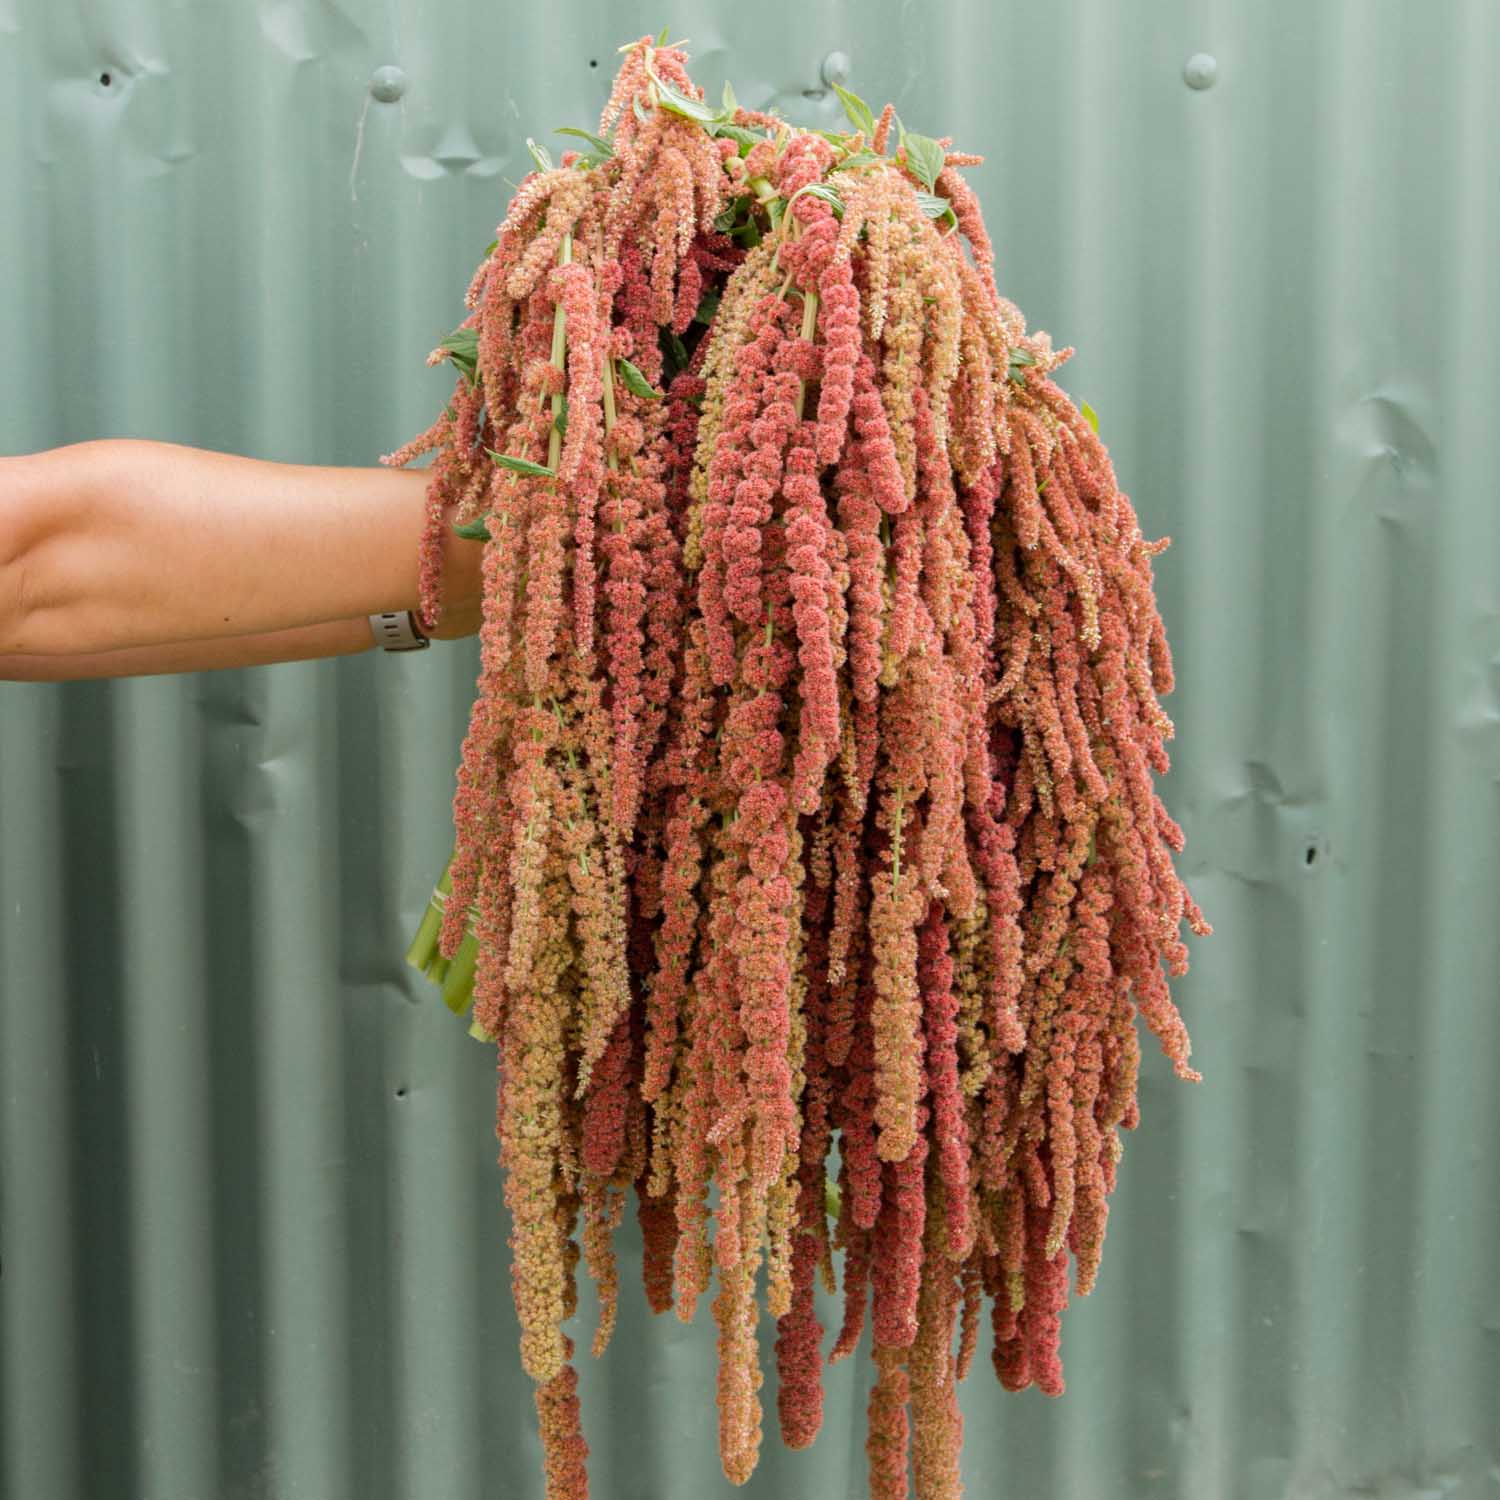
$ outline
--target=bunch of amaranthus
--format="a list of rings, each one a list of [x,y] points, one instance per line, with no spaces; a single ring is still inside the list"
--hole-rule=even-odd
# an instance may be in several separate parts
[[[849,132],[806,131],[726,97],[714,108],[688,78],[683,50],[644,38],[629,46],[597,131],[554,164],[540,147],[467,291],[465,323],[428,358],[458,366],[452,399],[434,425],[383,463],[434,452],[421,569],[423,623],[437,624],[443,527],[485,540],[481,676],[456,782],[454,852],[409,956],[498,1049],[498,1110],[522,1359],[536,1383],[550,1497],[581,1497],[588,1489],[570,1335],[579,1259],[600,1291],[595,1355],[609,1342],[619,1290],[611,1238],[634,1194],[650,1306],[685,1320],[712,1293],[722,1466],[737,1484],[753,1471],[762,1434],[760,1312],[772,1319],[782,1439],[805,1447],[820,1428],[823,1362],[849,1355],[869,1324],[878,1379],[869,1395],[870,1494],[947,1500],[960,1494],[958,1380],[968,1374],[987,1303],[999,1382],[1060,1395],[1059,1314],[1094,1284],[1122,1138],[1137,1122],[1138,1012],[1183,1079],[1199,1079],[1166,980],[1188,966],[1180,925],[1211,931],[1172,867],[1183,836],[1153,790],[1173,727],[1158,703],[1173,679],[1143,535],[1094,426],[1051,377],[1066,357],[996,291],[993,254],[960,154],[842,91]],[[828,1350],[813,1298],[818,1279],[844,1303]]]

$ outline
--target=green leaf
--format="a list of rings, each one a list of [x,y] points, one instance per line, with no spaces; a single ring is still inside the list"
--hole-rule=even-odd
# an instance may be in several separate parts
[[[1031,367],[1037,364],[1036,356],[1029,351],[1022,348],[1015,348],[1010,351],[1008,375],[1010,379],[1020,384],[1024,384],[1024,378],[1020,371],[1025,367]]]
[[[740,153],[743,157],[758,142],[767,138],[765,131],[750,127],[741,126],[726,122],[720,122],[714,126],[714,134],[734,140],[741,149]]]
[[[484,450],[502,467],[517,473],[534,477],[555,477],[555,471],[549,467],[518,457],[496,453],[492,450]]]
[[[713,108],[704,101],[686,95],[669,82],[657,78],[655,81],[662,107],[701,123],[712,125],[722,122],[722,112]]]
[[[661,329],[659,341],[662,347],[666,372],[664,383],[669,384],[674,377],[688,366],[690,357],[685,345],[677,334],[669,329]]]
[[[613,147],[606,139],[585,130],[571,127],[559,127],[553,132],[571,136],[584,140],[592,146],[594,154],[603,159],[610,159],[614,154]]]
[[[956,215],[949,200],[939,195],[927,193],[917,193],[918,202],[927,216],[936,220],[946,217],[951,217],[956,225]]]
[[[869,105],[858,95],[834,82],[833,87],[843,106],[847,117],[855,129],[863,132],[868,141],[874,137],[875,119]]]
[[[803,189],[807,196],[813,197],[830,204],[833,210],[835,217],[841,219],[844,212],[844,205],[836,190],[824,183],[816,182]]]
[[[625,357],[619,357],[617,361],[624,384],[632,394],[645,399],[660,399],[662,393],[653,388],[638,367]]]
[[[484,517],[465,524],[455,524],[453,528],[454,534],[469,540],[486,541],[490,539],[490,534]]]
[[[493,254],[498,245],[498,237],[491,241],[484,251],[484,256],[487,260]]]
[[[831,170],[840,171],[863,166],[885,160],[879,154],[869,151],[861,151],[852,154],[834,165]]]
[[[458,328],[444,338],[439,347],[449,351],[455,358],[473,360],[477,357],[478,328],[473,326]]]
[[[438,346],[447,352],[451,361],[459,367],[467,376],[472,386],[477,380],[477,354],[478,332],[477,327],[459,328],[448,335]]]
[[[539,145],[532,137],[526,137],[526,144],[527,148],[539,170],[546,172],[555,169],[549,153],[544,146]]]
[[[566,437],[568,414],[568,406],[567,399],[564,395],[561,399],[559,409],[554,418],[553,424],[561,436]]]
[[[905,152],[907,164],[912,173],[930,190],[934,189],[937,176],[943,169],[944,150],[934,139],[914,133],[906,133],[901,136],[900,143]]]
[[[1081,413],[1097,435],[1099,431],[1099,420],[1096,410],[1085,400],[1080,407]]]
[[[706,325],[710,324],[717,311],[720,299],[719,293],[711,290],[704,295],[694,315],[694,321]]]
[[[657,38],[655,44],[658,48],[666,45],[669,32],[669,28],[664,26]]]
[[[726,79],[722,92],[721,115],[730,120],[739,108],[731,82]]]

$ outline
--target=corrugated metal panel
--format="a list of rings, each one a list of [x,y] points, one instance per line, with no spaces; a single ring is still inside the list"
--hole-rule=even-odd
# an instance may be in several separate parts
[[[0,4],[3,451],[127,434],[309,463],[370,463],[427,423],[447,389],[421,358],[461,316],[461,291],[523,165],[523,136],[595,116],[621,40],[664,24],[690,38],[701,80],[816,121],[822,56],[849,52],[854,87],[991,156],[977,174],[1009,296],[1078,355],[1062,378],[1092,404],[1147,532],[1178,539],[1155,571],[1179,670],[1177,759],[1165,793],[1189,835],[1186,875],[1217,929],[1177,991],[1205,1083],[1186,1088],[1148,1047],[1140,1127],[1123,1162],[1098,1289],[1064,1318],[1065,1397],[1002,1393],[982,1359],[964,1391],[968,1492],[1027,1497],[1500,1496],[1500,1109],[1488,1081],[1500,1044],[1500,509],[1497,498],[1500,29],[1486,0],[1024,5],[522,6],[267,0],[248,6]],[[0,1492],[8,1500],[539,1495],[530,1389],[515,1355],[487,1049],[472,1043],[401,956],[449,844],[449,800],[479,654],[472,640],[425,654],[108,683],[0,685]],[[712,1331],[653,1319],[629,1296],[612,1353],[582,1374],[596,1496],[725,1494],[707,1408]],[[833,1369],[824,1434],[807,1455],[767,1443],[752,1495],[860,1496],[866,1361]],[[393,63],[410,81],[399,104],[371,100],[370,73]],[[1188,88],[1182,65],[1201,51],[1219,64],[1213,88]]]

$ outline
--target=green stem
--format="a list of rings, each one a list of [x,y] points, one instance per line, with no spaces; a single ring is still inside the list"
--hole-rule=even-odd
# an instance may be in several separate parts
[[[779,257],[782,246],[788,236],[796,238],[800,232],[800,223],[794,219],[790,212],[791,205],[802,190],[798,189],[787,202],[779,225],[776,232],[777,237],[769,273],[774,276],[779,268]],[[778,292],[779,297],[784,296],[791,279],[790,273]]]
[[[893,893],[899,884],[900,876],[902,839],[901,835],[903,818],[904,788],[898,786],[895,796],[891,845],[892,851],[892,881]]]
[[[617,418],[615,402],[613,370],[614,358],[607,353],[605,363],[603,393],[604,421],[606,443],[616,424]],[[618,470],[618,458],[612,450],[608,454],[608,467],[612,470]],[[616,530],[622,529],[617,516]]]
[[[425,974],[429,974],[437,956],[437,944],[444,918],[444,900],[451,889],[451,867],[456,847],[449,859],[425,910],[417,931],[406,953],[406,962]]]
[[[445,1005],[456,1015],[463,1015],[473,1000],[473,986],[477,967],[478,941],[472,930],[467,930],[456,953],[453,961],[442,982],[442,995]]]
[[[563,409],[564,393],[560,390],[551,396],[553,421],[549,431],[548,454],[548,467],[556,471],[560,460],[562,438],[556,423]],[[565,311],[560,301],[555,309],[550,362],[559,371],[565,370]],[[558,258],[558,265],[569,265],[572,261],[572,237],[570,232],[563,236]]]
[[[819,301],[818,293],[810,291],[805,294],[801,334],[802,339],[810,341],[814,337]],[[800,422],[803,416],[807,386],[805,380],[799,379],[795,405],[796,418]]]
[[[774,274],[779,265],[779,255],[781,246],[789,233],[795,238],[800,234],[800,221],[796,221],[791,212],[792,206],[801,194],[819,183],[815,182],[806,184],[791,195],[787,200],[777,232],[777,241],[771,265],[771,273]]]

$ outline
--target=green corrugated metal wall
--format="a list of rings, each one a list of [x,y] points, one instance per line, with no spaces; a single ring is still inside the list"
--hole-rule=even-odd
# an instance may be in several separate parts
[[[665,24],[690,41],[699,80],[812,123],[835,117],[819,65],[844,50],[854,88],[990,157],[974,174],[998,248],[1002,290],[1077,355],[1061,378],[1091,404],[1147,534],[1175,536],[1155,575],[1178,666],[1175,763],[1164,794],[1189,836],[1184,872],[1217,929],[1176,989],[1205,1082],[1182,1086],[1148,1045],[1140,1126],[1123,1161],[1098,1288],[1064,1315],[1065,1396],[1003,1393],[982,1357],[963,1392],[968,1493],[1016,1500],[1500,1496],[1500,1106],[1489,1083],[1500,1052],[1500,292],[1500,24],[1487,0],[1209,0],[596,6],[363,0],[0,0],[0,451],[21,453],[97,436],[145,436],[302,463],[369,464],[429,423],[449,385],[423,356],[462,316],[462,291],[525,163],[523,137],[596,116],[621,42]],[[0,1492],[6,1500],[464,1500],[541,1494],[529,1385],[518,1365],[493,1127],[492,1051],[470,1040],[401,956],[449,845],[452,780],[479,660],[473,639],[423,653],[127,681],[0,685]],[[597,1498],[727,1495],[714,1451],[711,1328],[651,1319],[629,1295],[611,1353],[581,1376]],[[824,1434],[806,1455],[768,1441],[748,1495],[860,1497],[866,1360],[833,1369]],[[371,73],[394,64],[408,79],[399,103],[372,98]],[[1183,66],[1197,52],[1217,60],[1214,86],[1189,88]]]

